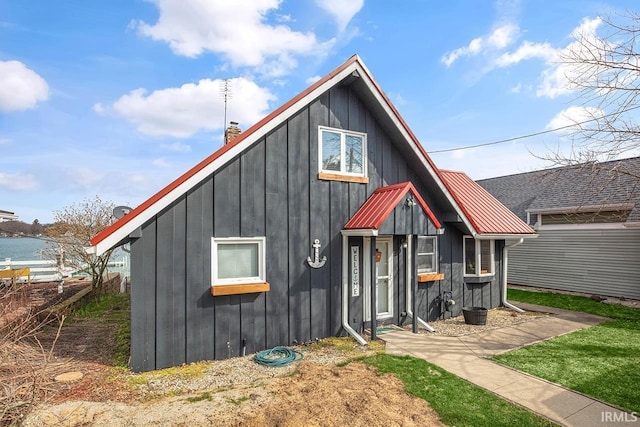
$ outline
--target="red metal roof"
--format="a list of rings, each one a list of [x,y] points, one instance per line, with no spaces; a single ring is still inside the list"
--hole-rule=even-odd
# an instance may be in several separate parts
[[[411,182],[404,182],[376,189],[372,195],[368,199],[345,225],[343,229],[378,229],[389,215],[404,198],[406,194],[410,192],[418,204],[433,223],[437,229],[441,228],[441,225],[428,206],[416,190]]]
[[[535,234],[535,231],[468,176],[461,172],[440,170],[440,175],[443,179],[444,183],[478,234]]]

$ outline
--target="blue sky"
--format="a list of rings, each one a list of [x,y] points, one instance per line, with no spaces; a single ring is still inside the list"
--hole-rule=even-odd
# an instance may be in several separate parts
[[[118,204],[136,206],[222,145],[224,117],[220,80],[230,79],[231,90],[227,118],[248,127],[357,52],[428,151],[444,150],[528,134],[563,125],[581,115],[581,102],[567,86],[555,56],[572,43],[572,33],[578,29],[599,33],[598,15],[619,13],[634,6],[633,0],[590,1],[586,0],[541,1],[421,0],[388,1],[360,0],[259,0],[236,2],[221,0],[64,0],[0,0],[0,209],[16,212],[23,221],[51,222],[55,210],[95,195]],[[493,146],[432,154],[438,167],[465,171],[474,179],[524,172],[546,166],[536,156],[567,143],[561,132],[541,136]]]

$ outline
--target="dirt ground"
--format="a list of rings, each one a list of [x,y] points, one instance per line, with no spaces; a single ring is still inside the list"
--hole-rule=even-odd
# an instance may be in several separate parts
[[[214,362],[205,362],[143,374],[135,374],[111,365],[115,341],[113,324],[100,319],[88,319],[66,323],[58,335],[54,324],[47,328],[30,343],[22,343],[12,366],[22,365],[30,357],[32,371],[42,357],[42,349],[49,349],[55,343],[48,364],[37,367],[38,389],[20,387],[19,382],[9,386],[11,378],[29,376],[29,371],[18,372],[0,368],[0,384],[10,388],[5,393],[19,394],[24,402],[33,397],[34,407],[23,406],[15,415],[12,423],[27,426],[135,426],[139,425],[180,426],[216,425],[221,426],[418,426],[442,425],[426,401],[405,394],[401,381],[390,375],[379,376],[370,366],[355,362],[340,367],[335,364],[371,352],[352,343],[351,348],[316,345],[301,349],[305,359],[287,368],[270,368],[257,365],[250,356]],[[53,379],[61,373],[80,372],[83,378],[70,382],[58,382]]]
[[[32,412],[25,422],[25,426],[77,426],[84,425],[107,426],[148,425],[167,426],[188,426],[205,425],[230,426],[442,426],[435,413],[424,400],[406,395],[402,390],[403,385],[398,379],[390,375],[378,376],[372,368],[360,363],[352,363],[342,367],[324,366],[309,362],[300,362],[293,375],[263,380],[251,385],[176,396],[156,398],[146,402],[141,399],[134,402],[97,402],[69,400],[57,405],[45,405]]]

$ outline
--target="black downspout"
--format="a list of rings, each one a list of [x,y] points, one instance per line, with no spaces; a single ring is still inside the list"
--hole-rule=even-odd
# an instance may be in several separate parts
[[[371,240],[371,246],[370,250],[371,254],[371,275],[370,273],[371,281],[371,292],[370,290],[371,298],[371,307],[370,309],[371,313],[371,339],[376,341],[377,337],[377,321],[376,317],[377,313],[377,302],[376,298],[377,278],[376,253],[377,250],[376,245],[376,237],[372,235]]]
[[[418,244],[416,235],[411,235],[412,242],[411,247],[412,251],[411,262],[411,282],[410,284],[412,292],[412,307],[413,315],[412,322],[413,320],[412,331],[414,333],[418,333],[418,323],[417,300],[417,290],[418,286],[417,275],[417,260],[416,262],[417,254],[417,248]]]

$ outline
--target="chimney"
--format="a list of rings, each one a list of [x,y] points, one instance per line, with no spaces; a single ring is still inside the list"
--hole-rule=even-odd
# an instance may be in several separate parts
[[[234,139],[240,135],[242,131],[241,130],[238,126],[238,122],[232,121],[230,121],[229,126],[225,131],[224,137],[225,145],[229,143]]]

